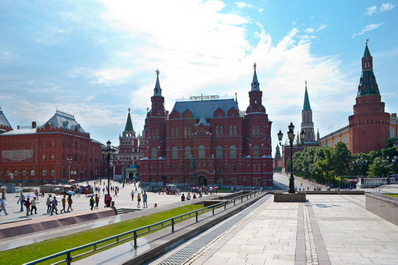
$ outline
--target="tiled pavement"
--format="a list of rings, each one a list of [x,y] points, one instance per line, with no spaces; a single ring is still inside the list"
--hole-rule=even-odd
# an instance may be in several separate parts
[[[210,244],[200,250],[187,264],[206,264],[210,265],[217,264],[336,264],[398,264],[398,227],[369,212],[364,208],[365,202],[365,195],[307,195],[308,203],[275,203],[271,200],[266,201],[245,216],[245,218],[220,236]],[[157,264],[165,260],[178,251],[187,247],[188,242],[150,264]],[[214,233],[215,229],[207,232]]]

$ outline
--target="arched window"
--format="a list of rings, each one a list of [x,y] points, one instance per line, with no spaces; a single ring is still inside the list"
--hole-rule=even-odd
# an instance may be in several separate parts
[[[157,157],[157,152],[156,148],[152,148],[151,151],[151,159],[156,159]]]
[[[18,175],[18,171],[16,169],[13,174],[14,177],[17,177]]]
[[[395,131],[393,127],[390,127],[390,138],[394,138],[395,136]]]
[[[55,176],[55,170],[51,170],[50,174],[52,178],[53,177]]]
[[[232,159],[236,158],[236,146],[231,146],[230,149],[230,158]]]
[[[184,157],[185,159],[189,159],[191,156],[191,148],[188,146],[186,146],[184,152]]]
[[[30,176],[33,177],[35,176],[35,171],[33,170],[30,171]]]
[[[259,151],[259,146],[254,146],[253,151],[253,157],[259,157],[260,156]]]
[[[172,159],[178,159],[178,151],[177,147],[172,147],[172,155],[171,153]]]
[[[5,177],[8,177],[9,175],[9,171],[7,169],[5,172]]]
[[[42,177],[46,177],[47,173],[46,174],[46,170],[42,170]]]
[[[216,149],[216,158],[223,158],[223,150],[222,146],[217,146]]]
[[[201,144],[198,148],[198,157],[201,158],[205,158],[205,147],[202,145]]]
[[[26,175],[26,171],[24,170],[21,171],[21,176],[25,177]]]

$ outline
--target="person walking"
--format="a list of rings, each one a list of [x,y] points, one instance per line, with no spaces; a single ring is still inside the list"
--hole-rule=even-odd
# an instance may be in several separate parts
[[[185,201],[185,196],[186,195],[182,194],[181,199],[181,201]]]
[[[134,190],[132,190],[131,195],[132,201],[134,201]]]
[[[4,211],[5,215],[9,215],[8,214],[6,210],[6,206],[5,199],[2,198],[4,197],[0,198],[0,212],[3,211]]]
[[[21,191],[20,196],[17,202],[19,205],[20,203],[21,208],[20,206],[20,212],[23,212],[24,211],[23,206],[24,208],[25,198],[25,197]]]
[[[51,211],[51,215],[53,215],[54,210],[58,216],[57,203],[58,203],[55,195],[54,195],[51,205],[52,206]]]
[[[143,208],[147,208],[148,207],[147,204],[147,196],[146,191],[144,191],[143,198]]]
[[[137,195],[137,207],[140,208],[141,196],[139,192]]]
[[[25,200],[24,204],[26,208],[26,213],[27,211],[26,215],[29,216],[30,212],[30,207],[31,205],[30,198],[27,198],[27,200]]]
[[[68,204],[67,212],[72,211],[73,211],[72,206],[73,201],[71,195],[69,195],[67,200]]]
[[[31,208],[30,213],[32,216],[33,212],[34,210],[36,215],[37,214],[36,199],[36,197],[33,197],[31,203]]]
[[[93,210],[95,201],[92,195],[89,201],[90,209]]]
[[[95,209],[98,209],[100,198],[97,193],[95,196]]]
[[[64,212],[65,214],[66,210],[65,212],[66,202],[66,195],[64,195],[61,201],[62,205],[63,208],[61,209],[60,213]]]
[[[47,207],[47,213],[50,213],[52,208],[52,201],[51,194],[49,194],[49,198],[48,196],[46,203]]]

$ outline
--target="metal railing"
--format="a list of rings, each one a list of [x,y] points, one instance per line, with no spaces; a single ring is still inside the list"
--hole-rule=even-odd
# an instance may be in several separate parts
[[[244,199],[248,200],[255,196],[261,195],[264,191],[262,190],[257,190],[249,193],[208,206],[203,208],[180,215],[143,227],[132,230],[116,235],[100,240],[77,247],[53,254],[24,264],[27,265],[33,265],[56,258],[61,256],[65,256],[65,258],[52,264],[63,264],[61,263],[71,264],[72,260],[82,257],[94,252],[102,250],[123,242],[133,240],[133,248],[138,248],[138,243],[137,241],[138,237],[163,229],[167,227],[171,227],[171,232],[175,233],[175,225],[178,223],[194,217],[197,223],[199,220],[199,215],[212,211],[212,215],[215,215],[215,210],[222,207],[224,211],[227,210],[227,205],[233,203],[234,207],[237,201],[243,202]],[[91,248],[88,251],[72,256],[72,253],[87,248]]]

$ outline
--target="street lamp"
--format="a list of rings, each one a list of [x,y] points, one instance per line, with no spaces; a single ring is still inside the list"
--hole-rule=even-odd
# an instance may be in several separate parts
[[[110,165],[111,167],[113,153],[114,151],[111,146],[111,142],[109,139],[107,142],[107,147],[105,152],[107,161],[107,175],[108,181],[107,192],[109,196],[110,194]]]
[[[289,141],[290,149],[290,170],[291,174],[289,180],[289,193],[295,193],[294,183],[293,168],[293,143],[295,135],[294,134],[294,126],[292,121],[288,127],[288,131],[287,133]],[[278,135],[279,144],[283,147],[282,142],[283,134],[280,129]],[[302,143],[305,139],[305,132],[302,130],[300,134],[300,139]]]
[[[71,164],[73,160],[71,157],[68,157],[67,160],[69,164],[69,172],[68,173],[69,181],[70,183],[71,171]]]

